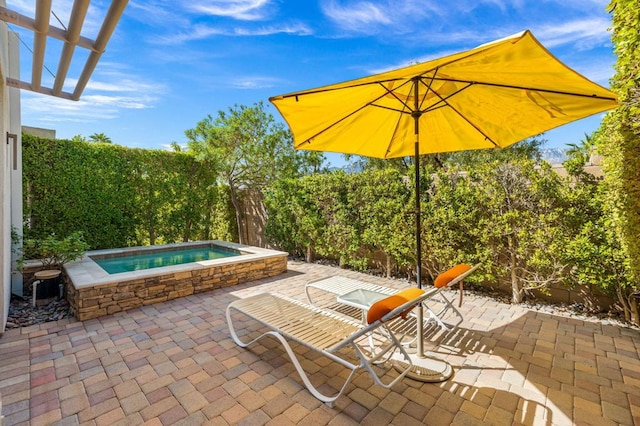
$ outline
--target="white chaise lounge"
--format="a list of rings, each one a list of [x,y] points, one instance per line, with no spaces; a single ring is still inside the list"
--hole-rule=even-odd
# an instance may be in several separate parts
[[[368,311],[367,320],[368,324],[350,319],[330,311],[325,310],[282,296],[265,293],[234,301],[227,306],[226,317],[232,338],[240,347],[245,347],[266,336],[273,336],[281,342],[308,390],[318,399],[330,405],[343,393],[356,372],[361,368],[365,369],[378,385],[389,388],[402,379],[412,367],[411,360],[399,339],[387,326],[388,321],[400,316],[405,317],[410,310],[431,296],[432,292],[428,292],[412,287],[375,303]],[[297,358],[296,354],[290,345],[290,341],[295,342],[319,353],[351,370],[349,375],[339,391],[334,395],[324,395],[311,382]],[[409,366],[388,383],[384,383],[374,369],[374,364],[382,364],[392,356],[397,350]],[[239,314],[243,314],[257,321],[269,330],[248,341],[242,341],[239,336],[247,334],[236,332],[233,321]],[[369,337],[374,333],[377,344],[373,349],[370,345]]]

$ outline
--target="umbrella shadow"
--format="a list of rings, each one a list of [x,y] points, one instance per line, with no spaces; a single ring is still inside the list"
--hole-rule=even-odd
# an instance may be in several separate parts
[[[426,335],[425,347],[433,356],[447,360],[454,366],[454,377],[444,386],[457,389],[462,396],[482,399],[486,393],[496,392],[491,409],[499,413],[506,409],[515,415],[514,421],[526,424],[569,424],[577,422],[601,422],[633,423],[627,401],[636,395],[624,375],[636,376],[640,366],[640,333],[636,330],[541,312],[529,311],[509,322],[501,321],[502,325],[484,330],[473,328],[457,327],[449,331],[430,329]],[[621,411],[619,417],[604,405],[610,405],[614,394]],[[478,327],[490,323],[481,318],[477,323]]]

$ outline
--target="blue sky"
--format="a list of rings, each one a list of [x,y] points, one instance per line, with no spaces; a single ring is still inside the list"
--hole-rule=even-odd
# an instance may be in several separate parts
[[[58,139],[104,132],[115,143],[132,147],[164,149],[172,142],[185,143],[184,131],[194,127],[201,119],[238,104],[250,105],[262,100],[277,120],[283,120],[268,102],[270,96],[352,79],[460,51],[528,29],[558,58],[588,78],[606,87],[612,75],[615,60],[610,39],[610,15],[606,12],[607,0],[458,0],[446,2],[439,0],[304,0],[130,0],[122,18],[80,101],[69,101],[22,91],[22,125],[56,129]],[[547,132],[548,148],[563,147],[568,143],[576,143],[598,127],[602,114]],[[93,0],[87,18],[85,36],[95,38],[109,1]],[[66,26],[72,1],[53,0],[53,10]],[[33,17],[33,1],[7,1],[7,8]],[[59,48],[51,41],[44,64],[54,71],[59,59]],[[28,52],[23,46],[21,79],[29,81],[31,69]],[[74,61],[68,76],[78,77],[83,64]],[[27,45],[32,45],[30,34],[11,28],[19,32]],[[42,83],[50,85],[53,78],[45,70]],[[334,165],[341,161],[332,154],[329,159]],[[53,16],[50,25],[61,26]]]

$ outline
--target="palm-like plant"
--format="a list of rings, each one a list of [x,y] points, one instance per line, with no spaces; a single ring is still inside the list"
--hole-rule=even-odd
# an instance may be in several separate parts
[[[91,135],[90,134],[89,138],[91,142],[98,143],[112,143],[112,141],[106,134],[102,133],[95,133]]]

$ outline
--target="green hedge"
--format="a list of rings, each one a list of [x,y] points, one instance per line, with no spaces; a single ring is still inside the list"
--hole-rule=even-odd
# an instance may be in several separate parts
[[[640,236],[640,124],[640,78],[638,78],[640,66],[640,16],[637,0],[616,0],[609,3],[609,10],[612,16],[612,40],[617,58],[615,68],[616,72],[611,81],[612,90],[617,94],[620,104],[617,109],[607,114],[600,127],[596,141],[599,152],[604,155],[607,187],[607,198],[608,208],[605,213],[609,227],[616,232],[611,238],[621,241],[623,254],[620,258],[620,269],[625,275],[624,285],[616,286],[618,298],[628,320],[640,325]]]
[[[583,285],[615,294],[616,287],[626,283],[617,260],[621,254],[619,243],[606,236],[605,207],[600,181],[584,173],[562,178],[547,166],[531,159],[515,158],[509,160],[485,159],[475,164],[466,164],[463,172],[452,162],[437,170],[424,170],[421,201],[423,211],[422,222],[423,271],[432,279],[441,271],[459,262],[483,262],[483,269],[472,278],[500,284],[511,289],[513,302],[518,302],[534,290],[545,291],[551,285],[568,287]],[[371,266],[372,253],[382,253],[380,264],[389,274],[400,271],[412,274],[415,261],[413,179],[393,169],[352,174],[340,172],[279,181],[266,193],[265,200],[268,216],[265,232],[269,242],[294,254],[310,256],[314,253],[338,260],[340,264],[362,269]]]
[[[63,237],[80,230],[92,249],[98,249],[205,239],[232,239],[236,231],[230,218],[227,192],[216,185],[217,172],[210,165],[198,162],[187,154],[156,150],[131,149],[117,145],[63,140],[51,140],[23,134],[23,160],[24,238],[41,239],[53,234]]]

